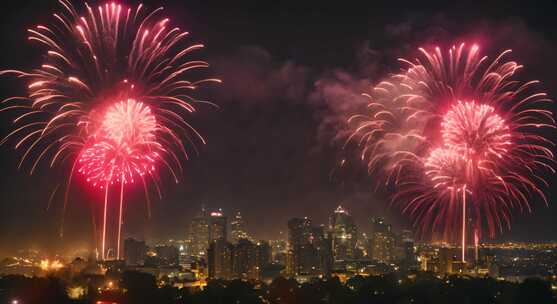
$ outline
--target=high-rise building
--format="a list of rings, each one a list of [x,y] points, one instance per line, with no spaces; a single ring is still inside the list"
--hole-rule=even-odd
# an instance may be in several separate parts
[[[191,268],[191,264],[193,260],[192,256],[189,253],[188,249],[190,245],[187,240],[182,244],[180,244],[178,248],[179,252],[179,265],[184,269],[190,270]]]
[[[390,232],[375,232],[372,241],[372,252],[371,256],[374,260],[385,263],[388,263],[395,260],[395,240],[394,235]]]
[[[416,256],[414,248],[414,242],[412,234],[413,233],[409,230],[403,230],[401,236],[402,240],[401,242],[404,261],[410,266],[415,264],[416,262]]]
[[[331,238],[326,234],[324,226],[316,227],[311,225],[311,221],[307,218],[293,218],[288,222],[289,232],[289,248],[287,256],[287,273],[289,276],[304,275],[329,275],[332,267],[332,249]]]
[[[127,238],[124,242],[124,256],[125,264],[129,266],[138,266],[144,264],[147,251],[147,247],[144,241],[139,241],[132,238]]]
[[[358,236],[357,227],[352,217],[342,206],[338,206],[338,207],[330,218],[329,226],[332,236],[332,240],[333,252],[335,260],[341,260],[352,259],[356,257],[356,247]]]
[[[379,217],[375,217],[371,219],[372,225],[372,231],[370,241],[370,246],[368,250],[368,255],[373,259],[380,262],[387,263],[395,260],[395,237],[391,230],[391,226],[385,222],[383,218]]]
[[[257,279],[262,279],[262,274],[264,269],[271,263],[272,257],[272,250],[269,242],[261,240],[255,244],[255,269]]]
[[[312,234],[310,238],[312,244],[316,254],[316,260],[312,262],[315,271],[313,272],[329,277],[331,273],[334,260],[333,255],[332,242],[332,238],[330,234],[328,234],[324,226],[317,227],[312,227]]]
[[[220,209],[217,211],[212,212],[208,218],[208,238],[209,242],[220,239],[228,240],[227,218]]]
[[[234,245],[233,250],[233,255],[232,259],[233,265],[233,273],[235,277],[242,279],[257,279],[256,262],[256,254],[255,245],[250,241],[246,239],[240,239],[237,244]]]
[[[238,211],[232,218],[230,222],[231,234],[231,241],[235,243],[239,241],[241,239],[250,239],[248,234],[246,230],[246,227],[245,222],[240,212]]]
[[[155,247],[155,251],[161,266],[178,266],[179,264],[179,250],[177,247],[170,245],[159,245]]]
[[[260,268],[260,269],[267,265],[267,264],[271,263],[272,252],[271,247],[267,241],[261,240],[256,243],[256,266]]]
[[[311,230],[311,221],[307,218],[294,218],[288,221],[289,237],[289,260],[288,275],[293,276],[305,273],[309,265],[308,265],[306,256],[311,253],[308,252],[309,250]]]
[[[223,238],[219,238],[219,239],[212,241],[207,251],[208,273],[208,277],[212,279],[231,279],[233,276],[233,245],[228,242]]]
[[[208,247],[209,241],[209,226],[208,215],[207,211],[203,205],[201,211],[192,219],[189,231],[189,236],[188,240],[190,245],[189,249],[189,254],[193,256],[198,257],[205,256]]]

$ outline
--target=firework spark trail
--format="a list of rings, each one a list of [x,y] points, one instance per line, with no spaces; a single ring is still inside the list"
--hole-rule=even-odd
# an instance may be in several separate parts
[[[23,151],[18,168],[28,163],[31,175],[42,162],[52,167],[68,162],[72,164],[65,196],[65,208],[74,168],[79,160],[86,158],[100,165],[107,164],[108,158],[123,165],[114,152],[122,153],[124,146],[132,142],[136,145],[141,141],[129,137],[142,137],[152,127],[156,128],[154,143],[143,144],[154,150],[156,154],[138,155],[132,146],[126,157],[130,160],[128,168],[106,175],[106,171],[98,170],[98,175],[93,174],[94,164],[90,168],[80,167],[100,189],[110,177],[119,175],[122,180],[130,180],[134,170],[142,179],[144,186],[148,186],[143,176],[149,177],[160,196],[159,180],[146,163],[146,159],[156,160],[178,183],[178,173],[182,170],[181,158],[188,159],[190,149],[197,152],[196,143],[205,144],[205,140],[187,121],[187,117],[196,113],[199,104],[208,102],[196,99],[192,95],[202,84],[221,81],[211,78],[196,80],[187,79],[190,73],[210,67],[206,61],[191,59],[192,52],[205,47],[201,44],[187,45],[186,40],[188,33],[170,25],[170,20],[161,16],[163,8],[148,11],[141,5],[133,8],[110,2],[93,8],[86,3],[82,14],[67,0],[59,0],[63,11],[53,14],[54,20],[51,25],[39,25],[28,30],[30,41],[37,42],[45,48],[45,60],[41,66],[30,71],[8,70],[1,71],[0,75],[14,75],[27,83],[28,92],[24,95],[11,97],[2,101],[2,110],[15,112],[14,129],[1,142],[14,141],[15,148]],[[135,106],[141,105],[153,120],[126,130],[129,134],[117,133],[123,130],[102,125],[117,122],[109,118],[105,121],[104,112],[115,103],[130,99],[138,101]],[[110,130],[101,135],[98,129]]]
[[[356,142],[361,148],[361,157],[367,164],[370,173],[384,175],[383,184],[395,186],[393,202],[405,204],[403,211],[411,216],[420,235],[430,231],[446,240],[453,240],[458,233],[465,248],[466,220],[471,218],[474,228],[474,237],[479,239],[482,230],[486,230],[492,238],[496,232],[510,227],[511,212],[515,209],[530,210],[528,198],[535,194],[547,202],[542,189],[548,186],[543,177],[547,172],[554,173],[553,144],[543,133],[556,128],[547,94],[534,90],[539,81],[520,82],[514,75],[522,66],[512,61],[503,60],[511,51],[505,51],[492,61],[481,55],[477,45],[467,46],[463,43],[444,52],[437,48],[430,52],[420,47],[421,56],[414,61],[399,59],[407,66],[405,70],[378,84],[370,94],[365,94],[370,100],[369,113],[355,115],[348,120],[354,131],[346,142]],[[459,218],[463,223],[459,230]]]

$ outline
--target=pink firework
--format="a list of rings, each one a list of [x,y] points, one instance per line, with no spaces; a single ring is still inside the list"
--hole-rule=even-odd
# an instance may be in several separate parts
[[[109,108],[106,113],[100,129],[89,140],[91,144],[85,146],[79,157],[78,172],[82,174],[95,186],[103,187],[114,182],[132,183],[139,178],[143,179],[154,173],[156,162],[160,155],[158,151],[161,147],[156,140],[157,123],[155,118],[148,107],[129,98],[126,102],[119,102]]]
[[[158,130],[157,125],[157,121],[150,108],[142,103],[138,102],[133,99],[119,102],[109,108],[105,115],[101,128],[105,137],[119,143],[126,141],[133,142],[150,143],[155,140],[155,134]]]
[[[463,173],[466,169],[467,158],[456,150],[448,148],[438,148],[431,151],[424,164],[424,172],[435,189],[442,191],[462,191],[468,183],[467,175]]]
[[[511,135],[509,127],[504,120],[497,114],[492,106],[476,104],[474,101],[470,102],[465,102],[457,101],[443,117],[441,124],[441,129],[443,144],[448,146],[455,147],[469,159],[479,162],[486,162],[495,158],[502,158],[506,156],[511,146]]]
[[[125,142],[121,144],[114,143],[110,140],[105,139],[101,139],[89,147],[85,148],[79,158],[79,167],[78,172],[86,176],[87,181],[102,188],[107,184],[111,184],[122,181],[125,184],[130,183],[134,183],[136,178],[152,174],[155,170],[155,165],[157,157],[157,153],[149,151],[149,147],[144,144],[136,144]]]
[[[156,140],[157,123],[155,118],[148,107],[130,98],[125,102],[119,102],[110,107],[106,113],[100,127],[95,134],[91,136],[89,140],[90,144],[84,147],[78,159],[78,172],[84,175],[89,183],[104,189],[105,194],[101,244],[102,258],[105,259],[106,245],[106,224],[109,187],[115,182],[120,184],[120,200],[118,222],[117,245],[117,259],[120,255],[124,192],[124,184],[134,183],[136,179],[140,179],[145,187],[145,179],[154,175],[156,162],[160,155],[157,151],[162,148]]]
[[[546,131],[555,129],[555,124],[550,107],[551,101],[545,93],[535,91],[534,87],[539,81],[520,82],[513,77],[522,66],[512,61],[502,60],[511,50],[504,52],[489,64],[486,56],[481,56],[477,44],[467,48],[464,43],[445,52],[436,47],[432,53],[420,48],[422,56],[414,62],[401,59],[409,67],[377,85],[369,95],[369,113],[354,115],[349,121],[354,131],[348,141],[358,143],[362,151],[361,156],[367,163],[370,172],[384,176],[384,183],[395,186],[393,201],[404,205],[403,210],[413,218],[416,229],[422,233],[429,231],[449,242],[460,235],[464,250],[466,246],[466,232],[472,224],[475,238],[479,238],[482,230],[487,230],[490,236],[510,226],[512,209],[530,210],[529,199],[534,195],[546,199],[541,187],[548,187],[543,177],[547,172],[554,173],[553,143],[545,137]]]
[[[196,144],[205,144],[205,139],[187,122],[202,104],[214,104],[193,97],[201,85],[221,81],[217,79],[203,77],[203,70],[210,66],[207,62],[191,58],[195,51],[203,48],[203,44],[188,44],[188,33],[172,25],[169,19],[163,16],[163,7],[148,12],[142,5],[132,8],[112,2],[93,7],[85,3],[81,12],[67,0],[58,0],[63,10],[53,14],[53,24],[37,26],[28,30],[29,41],[37,43],[44,49],[44,63],[30,71],[9,70],[1,71],[0,75],[14,75],[27,82],[28,93],[4,99],[2,111],[15,112],[14,129],[1,142],[15,140],[15,148],[23,151],[18,167],[29,164],[31,174],[43,163],[51,167],[66,163],[70,165],[64,203],[65,208],[74,171],[78,170],[90,180],[92,185],[104,187],[106,182],[130,182],[148,176],[161,196],[154,168],[164,168],[177,183],[182,159],[188,159],[191,151],[197,152]],[[145,193],[149,184],[144,183]]]

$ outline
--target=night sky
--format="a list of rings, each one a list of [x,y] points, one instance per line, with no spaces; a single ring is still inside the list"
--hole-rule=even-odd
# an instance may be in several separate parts
[[[324,223],[337,205],[345,205],[365,231],[371,216],[384,216],[397,227],[407,227],[408,221],[399,215],[399,210],[388,205],[385,193],[373,193],[373,178],[356,166],[339,171],[337,164],[344,157],[337,131],[346,114],[361,105],[359,94],[399,68],[397,57],[415,58],[417,47],[435,45],[445,46],[462,41],[476,41],[490,58],[509,48],[514,49],[511,58],[526,66],[518,75],[521,80],[539,79],[551,97],[557,97],[557,25],[554,20],[557,9],[556,1],[517,2],[507,1],[472,4],[468,1],[449,1],[439,2],[413,1],[411,5],[403,5],[398,1],[367,1],[368,7],[337,0],[329,5],[315,1],[143,1],[150,9],[164,5],[172,23],[192,33],[191,42],[205,43],[206,49],[195,54],[211,63],[211,73],[224,81],[222,85],[209,87],[201,91],[199,96],[214,102],[221,108],[203,107],[191,123],[208,139],[208,145],[200,147],[200,155],[184,163],[183,177],[179,184],[165,183],[163,200],[152,199],[152,217],[148,220],[142,190],[130,192],[126,210],[125,235],[152,240],[167,238],[184,238],[189,221],[203,203],[210,209],[222,208],[227,215],[239,210],[244,214],[249,232],[262,239],[276,238],[279,231],[286,231],[286,221],[293,216],[308,216],[318,223]],[[65,168],[50,170],[45,165],[33,176],[17,169],[19,153],[8,145],[0,147],[0,255],[29,246],[50,249],[85,247],[91,238],[89,204],[101,202],[99,195],[78,184],[73,188],[65,218],[65,235],[60,239],[58,232],[62,217],[62,197],[57,194],[50,209],[46,211],[50,194],[67,173]],[[1,1],[0,9],[2,13],[0,69],[30,69],[40,64],[41,49],[26,40],[26,28],[51,21],[51,12],[58,7],[55,0],[41,1]],[[498,240],[557,240],[557,221],[556,190],[548,190],[549,207],[533,200],[533,214],[516,214],[512,231],[505,232]],[[3,77],[0,82],[0,97],[4,98],[23,93],[23,84]],[[0,135],[10,131],[10,115],[0,114]],[[133,0],[121,3],[136,4]]]

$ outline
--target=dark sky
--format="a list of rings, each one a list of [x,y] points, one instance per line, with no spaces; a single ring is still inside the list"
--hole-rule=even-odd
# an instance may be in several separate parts
[[[540,79],[551,97],[557,96],[557,26],[554,20],[557,4],[553,1],[538,1],[534,4],[509,1],[482,1],[479,5],[466,1],[413,1],[405,6],[399,1],[366,1],[368,6],[339,1],[329,4],[311,1],[148,1],[144,3],[151,8],[164,5],[171,21],[192,33],[192,41],[204,43],[208,48],[197,54],[212,63],[212,73],[225,81],[222,85],[203,91],[204,96],[218,104],[220,109],[205,107],[192,123],[209,139],[200,155],[185,163],[184,177],[180,184],[166,184],[162,200],[152,200],[152,218],[146,219],[145,203],[141,193],[130,193],[126,213],[125,234],[150,239],[173,237],[183,238],[190,219],[204,202],[210,209],[221,208],[228,214],[240,209],[245,216],[250,232],[260,238],[273,238],[286,228],[286,221],[292,216],[309,216],[317,223],[325,223],[329,214],[339,203],[347,207],[364,229],[370,216],[383,215],[399,228],[408,224],[395,208],[389,208],[384,194],[373,194],[371,185],[374,180],[356,169],[339,173],[334,169],[342,157],[339,141],[335,139],[339,120],[354,106],[360,93],[398,68],[397,57],[414,58],[417,47],[430,44],[449,45],[465,40],[478,42],[489,57],[509,48],[514,50],[512,58],[527,66],[518,76],[525,80]],[[35,177],[17,170],[18,153],[8,145],[0,148],[0,254],[30,246],[53,249],[85,244],[91,239],[89,204],[100,203],[100,198],[77,186],[72,192],[66,215],[65,236],[62,240],[57,233],[62,217],[62,199],[57,196],[48,212],[46,208],[51,192],[67,172],[60,169],[48,170],[44,167]],[[49,21],[52,10],[57,8],[56,1],[36,1],[2,1],[0,68],[30,69],[40,63],[40,52],[26,40],[26,28]],[[534,201],[534,213],[515,216],[513,230],[504,234],[501,239],[530,240],[556,240],[557,222],[556,193],[553,189],[549,194],[550,207]],[[20,94],[22,88],[14,82],[2,78],[0,98]],[[9,115],[0,115],[2,135],[9,131]]]

